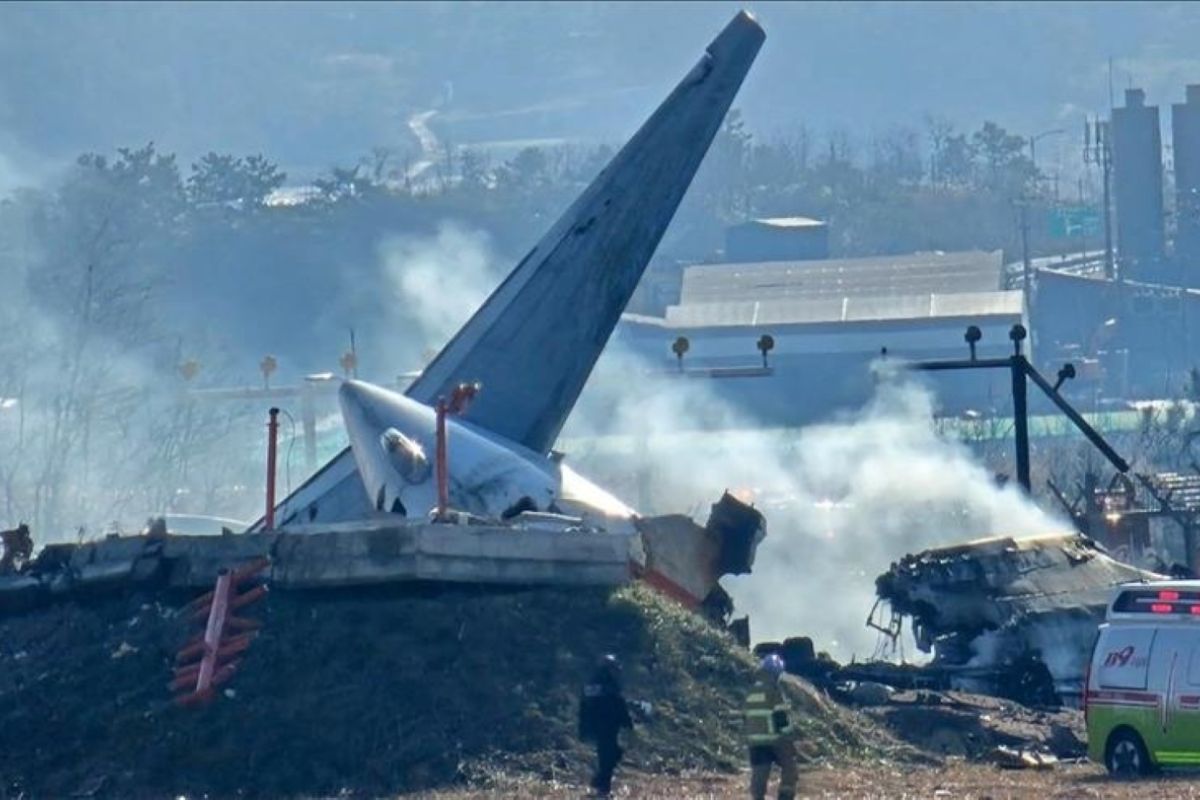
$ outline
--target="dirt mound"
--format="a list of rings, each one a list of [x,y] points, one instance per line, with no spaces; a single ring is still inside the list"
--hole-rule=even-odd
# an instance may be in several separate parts
[[[659,772],[732,769],[743,761],[737,716],[741,695],[751,678],[752,663],[727,637],[643,588],[497,591],[429,588],[403,591],[275,592],[248,613],[266,623],[226,693],[206,708],[182,709],[172,705],[166,688],[175,651],[190,631],[176,612],[181,603],[145,596],[56,606],[0,622],[0,792],[38,796],[152,797],[206,794],[210,796],[377,795],[483,780],[492,771],[577,780],[591,760],[575,738],[576,693],[598,653],[616,651],[626,664],[627,695],[654,703],[656,713],[629,746],[629,766]],[[884,742],[867,724],[797,683],[792,686],[802,710],[802,752],[814,759],[834,759],[871,751]]]

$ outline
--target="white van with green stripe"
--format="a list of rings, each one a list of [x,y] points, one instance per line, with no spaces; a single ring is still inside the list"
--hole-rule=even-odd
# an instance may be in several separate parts
[[[1117,588],[1109,605],[1105,623],[1100,626],[1085,681],[1083,699],[1089,742],[1089,758],[1103,762],[1111,774],[1128,776],[1148,773],[1160,766],[1200,766],[1200,580],[1127,584]]]

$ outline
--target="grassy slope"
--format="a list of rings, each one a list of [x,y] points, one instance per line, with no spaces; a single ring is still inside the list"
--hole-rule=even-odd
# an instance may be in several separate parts
[[[172,707],[165,687],[174,651],[190,631],[169,605],[150,597],[60,606],[0,621],[0,771],[9,792],[54,797],[98,788],[97,796],[232,795],[384,794],[484,781],[499,773],[578,781],[589,767],[590,755],[575,739],[576,694],[598,653],[614,650],[626,663],[627,694],[654,703],[658,713],[629,740],[629,767],[662,773],[735,769],[744,758],[736,719],[740,698],[752,674],[752,662],[724,636],[644,589],[531,590],[491,593],[461,588],[442,592],[347,592],[301,595],[277,592],[249,612],[267,623],[225,696],[203,709]],[[838,760],[876,750],[884,741],[866,724],[795,684],[806,755]]]

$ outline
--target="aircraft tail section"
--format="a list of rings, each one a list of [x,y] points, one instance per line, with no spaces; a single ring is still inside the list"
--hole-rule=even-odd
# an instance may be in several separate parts
[[[410,387],[407,395],[429,404],[461,382],[480,381],[484,388],[465,416],[470,422],[543,454],[552,446],[725,116],[766,35],[752,17],[740,12],[707,48],[703,57],[624,147]]]
[[[547,453],[565,422],[723,120],[766,36],[751,15],[739,13],[707,48],[701,59],[636,133],[408,389],[407,396],[430,405],[460,382],[482,382],[483,390],[464,415],[469,422],[538,453]],[[348,447],[276,507],[280,526],[357,520],[374,513]]]

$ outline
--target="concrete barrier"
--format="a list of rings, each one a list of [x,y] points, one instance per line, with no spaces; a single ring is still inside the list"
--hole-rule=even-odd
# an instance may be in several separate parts
[[[386,584],[420,581],[520,585],[620,585],[631,580],[629,561],[633,535],[581,529],[556,530],[508,525],[405,524],[381,521],[282,532],[210,536],[148,536],[116,537],[78,545],[58,545],[45,564],[39,559],[23,574],[0,576],[0,613],[17,613],[59,598],[133,588],[210,589],[220,569],[231,568],[265,556],[272,562],[265,574],[275,587],[305,589]]]

